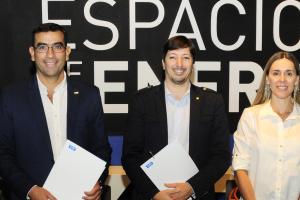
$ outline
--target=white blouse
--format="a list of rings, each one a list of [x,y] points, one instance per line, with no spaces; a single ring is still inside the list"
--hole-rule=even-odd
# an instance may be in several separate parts
[[[234,171],[242,169],[248,171],[248,175],[254,189],[257,200],[298,200],[300,193],[300,106],[295,103],[292,113],[283,121],[272,109],[269,101],[263,104],[250,107],[245,109],[239,122],[237,130],[234,135],[234,148],[232,166]]]

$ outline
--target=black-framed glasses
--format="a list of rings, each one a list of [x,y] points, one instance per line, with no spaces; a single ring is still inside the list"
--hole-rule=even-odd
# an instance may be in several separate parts
[[[51,49],[52,47],[53,52],[58,53],[64,52],[66,48],[64,44],[60,42],[59,43],[55,43],[51,45],[40,43],[42,44],[39,44],[35,47],[33,48],[39,53],[47,53],[50,47]]]

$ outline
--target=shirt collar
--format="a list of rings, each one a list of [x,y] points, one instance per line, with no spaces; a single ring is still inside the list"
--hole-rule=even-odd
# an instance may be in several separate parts
[[[56,92],[63,91],[66,87],[67,85],[66,74],[64,71],[64,77],[62,81],[54,88],[54,92]],[[46,86],[42,83],[37,74],[36,75],[38,83],[39,91],[40,89],[41,94],[46,95],[48,94],[48,90]]]
[[[171,92],[166,86],[165,84],[165,100],[167,105],[172,105],[178,107],[180,107],[188,105],[190,101],[190,84],[187,90],[181,99],[177,100],[173,94]]]
[[[268,101],[263,104],[262,103],[262,108],[260,114],[260,118],[262,119],[270,117],[278,117],[278,116],[273,110],[270,103],[270,100],[268,100]],[[300,118],[300,108],[299,104],[295,103],[294,104],[293,109],[289,116],[288,116],[286,120],[293,119],[295,119]]]
[[[173,94],[171,92],[167,87],[165,83],[164,84],[165,90],[165,94],[166,98],[168,96],[175,98]],[[182,99],[186,96],[190,94],[191,83],[190,85],[190,82],[187,90],[183,96]]]

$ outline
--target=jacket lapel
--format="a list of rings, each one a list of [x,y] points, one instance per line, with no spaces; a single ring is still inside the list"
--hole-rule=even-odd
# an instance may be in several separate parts
[[[76,112],[79,101],[79,97],[80,93],[79,89],[74,85],[70,79],[69,77],[67,80],[67,88],[68,92],[67,103],[67,138],[69,139],[73,138],[71,136],[74,132],[75,134],[75,130],[72,130],[73,126],[72,123],[74,120],[75,115],[76,117]]]
[[[161,139],[162,143],[164,146],[168,144],[168,135],[167,118],[167,114],[166,107],[165,96],[164,83],[162,83],[158,88],[158,89],[156,92],[156,98],[158,102],[156,103],[157,107],[158,105],[157,110],[159,114],[159,118],[161,122],[161,134],[162,132]]]
[[[36,76],[34,75],[33,74],[31,81],[29,81],[29,96],[30,100],[29,100],[31,108],[32,113],[34,117],[34,121],[38,132],[40,137],[41,137],[42,143],[43,148],[47,148],[46,149],[50,156],[51,155],[53,161],[53,154],[50,137],[45,114],[39,89]]]
[[[189,136],[189,155],[190,153],[190,156],[193,151],[194,145],[196,145],[198,144],[192,141],[197,141],[197,135],[199,132],[198,128],[197,127],[197,121],[199,117],[199,113],[201,110],[200,104],[201,100],[201,94],[197,88],[192,84],[191,83],[190,98],[190,117]]]

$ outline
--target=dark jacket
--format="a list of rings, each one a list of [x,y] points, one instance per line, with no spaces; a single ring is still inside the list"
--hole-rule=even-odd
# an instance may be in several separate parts
[[[199,169],[198,173],[188,181],[193,188],[195,192],[197,199],[203,199],[210,200],[214,199],[214,184],[226,171],[230,165],[231,155],[229,148],[229,135],[227,118],[222,97],[215,92],[206,88],[200,88],[191,84],[190,95],[190,99],[189,154]],[[165,97],[164,84],[140,90],[134,97],[131,104],[129,106],[128,131],[125,136],[124,141],[122,163],[127,174],[131,181],[131,184],[125,191],[119,199],[149,200],[159,191],[139,166],[150,158],[150,151],[154,154],[167,145],[168,141],[167,119]]]
[[[0,93],[0,175],[6,182],[11,192],[10,199],[25,199],[27,193],[34,184],[42,187],[54,163],[52,148],[46,119],[36,77],[35,74],[29,81],[16,84],[3,88]],[[84,82],[67,79],[67,86],[68,90],[67,101],[67,138],[77,144],[104,160],[108,163],[107,168],[110,162],[111,149],[108,142],[107,136],[104,132],[103,119],[103,111],[99,91],[95,86]],[[108,173],[107,169],[100,179],[104,181]]]

